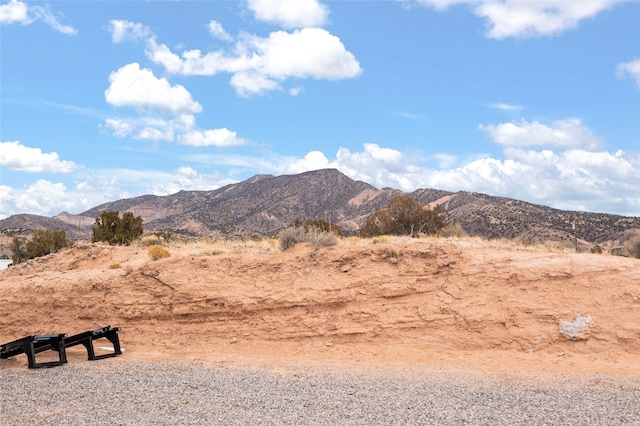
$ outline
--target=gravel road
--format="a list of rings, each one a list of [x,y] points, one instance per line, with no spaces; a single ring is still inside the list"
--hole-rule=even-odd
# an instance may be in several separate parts
[[[357,367],[351,368],[292,367],[264,368],[193,363],[169,363],[139,362],[116,358],[93,362],[71,362],[61,367],[34,370],[7,368],[0,369],[0,424],[5,425],[194,425],[198,424],[243,425],[595,425],[640,425],[640,378],[624,378],[604,375],[503,378],[480,374],[433,371],[418,368],[390,369]]]

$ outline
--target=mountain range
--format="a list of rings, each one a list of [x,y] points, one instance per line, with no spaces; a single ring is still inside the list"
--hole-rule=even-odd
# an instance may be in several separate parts
[[[0,220],[0,236],[27,235],[38,229],[65,230],[69,239],[84,240],[89,238],[94,221],[105,210],[129,211],[142,218],[145,232],[162,231],[189,236],[223,236],[232,237],[255,234],[274,235],[297,219],[323,219],[339,225],[345,235],[356,235],[366,218],[378,208],[385,208],[396,195],[408,195],[431,205],[441,204],[469,235],[492,239],[504,238],[536,243],[551,241],[568,246],[574,246],[574,224],[577,240],[580,247],[589,248],[598,245],[604,248],[615,248],[640,235],[640,217],[628,217],[611,214],[565,211],[513,199],[468,192],[451,192],[434,189],[419,189],[409,194],[393,188],[379,189],[365,182],[353,180],[335,169],[325,169],[292,175],[257,175],[247,180],[209,191],[183,191],[167,196],[147,195],[105,203],[77,215],[64,212],[54,217],[20,214]]]

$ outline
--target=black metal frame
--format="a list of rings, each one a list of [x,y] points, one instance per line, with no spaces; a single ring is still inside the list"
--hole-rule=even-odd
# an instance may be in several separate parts
[[[28,368],[37,368],[59,366],[67,363],[66,348],[81,344],[87,349],[87,355],[89,360],[97,360],[116,356],[122,354],[118,335],[119,327],[106,326],[98,329],[84,332],[68,337],[64,334],[35,335],[26,337],[4,344],[0,345],[0,358],[9,358],[20,354],[25,353],[28,359]],[[94,350],[93,341],[101,338],[105,338],[111,342],[113,346],[113,353],[96,355]],[[59,360],[37,363],[35,355],[46,350],[52,350],[58,353]]]
[[[76,345],[81,344],[87,349],[88,360],[97,360],[116,356],[122,353],[120,346],[118,334],[119,328],[115,327],[107,326],[102,328],[91,331],[88,331],[65,338],[65,346],[68,348]],[[93,345],[93,341],[101,338],[105,338],[111,342],[113,346],[113,353],[109,353],[100,355],[96,355]]]
[[[37,335],[29,336],[4,344],[0,346],[0,358],[6,358],[17,355],[21,353],[25,353],[28,359],[28,367],[33,368],[52,367],[62,365],[67,362],[66,356],[64,334],[52,334],[48,335]],[[47,350],[53,350],[57,352],[59,357],[59,361],[54,361],[38,363],[34,354],[46,351]]]

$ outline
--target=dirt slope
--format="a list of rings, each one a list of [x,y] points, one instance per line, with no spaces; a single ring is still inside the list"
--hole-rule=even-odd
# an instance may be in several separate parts
[[[640,376],[640,260],[602,255],[545,252],[466,241],[416,240],[369,246],[347,245],[323,248],[300,244],[283,253],[275,249],[255,251],[231,250],[217,254],[188,247],[170,247],[171,257],[152,262],[145,248],[80,244],[63,252],[0,271],[0,342],[34,334],[74,333],[107,325],[122,327],[121,340],[127,357],[152,360],[169,359],[277,363],[317,361],[403,365],[436,365],[445,368],[501,371],[601,372]]]

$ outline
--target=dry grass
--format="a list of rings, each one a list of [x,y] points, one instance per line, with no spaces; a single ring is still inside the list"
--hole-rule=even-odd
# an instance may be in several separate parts
[[[430,236],[422,235],[418,238],[412,238],[408,236],[388,236],[384,235],[371,238],[363,238],[356,236],[337,238],[337,245],[360,246],[365,246],[408,242],[430,244],[445,242],[451,244],[472,247],[509,248],[520,251],[567,253],[575,253],[575,248],[554,241],[546,241],[542,243],[533,243],[517,239],[509,239],[505,238],[488,240],[478,237],[450,235],[446,236]],[[188,241],[165,241],[163,245],[169,248],[173,247],[186,248],[188,256],[212,256],[234,254],[234,255],[248,253],[256,254],[280,251],[278,239],[271,237],[263,237],[261,238],[240,238],[233,240],[226,240],[222,238],[204,238]],[[603,249],[602,254],[614,254],[617,252]],[[589,249],[583,249],[584,253],[589,253]],[[148,248],[156,247],[152,245]]]
[[[162,258],[170,257],[170,252],[165,248],[161,246],[157,245],[153,245],[149,247],[148,252],[149,257],[153,260],[158,260]]]
[[[273,251],[277,251],[278,243],[277,239],[270,237],[265,237],[261,239],[248,239],[226,240],[222,238],[204,238],[193,241],[185,241],[171,242],[168,247],[179,247],[188,249],[187,254],[191,256],[200,256],[249,253],[261,253]]]

